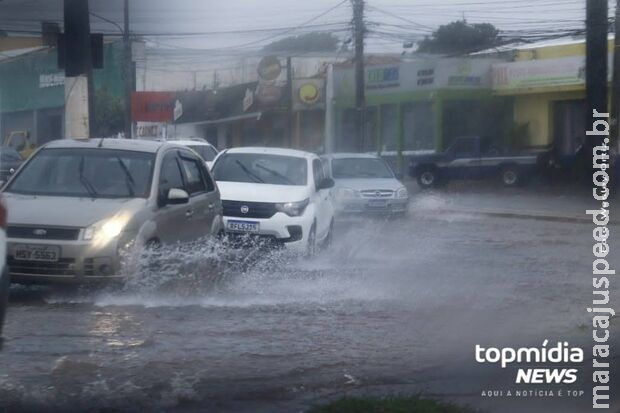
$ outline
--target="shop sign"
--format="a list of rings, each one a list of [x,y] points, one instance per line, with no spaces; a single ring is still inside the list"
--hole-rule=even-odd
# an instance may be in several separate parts
[[[367,72],[366,88],[370,90],[377,89],[396,88],[400,86],[400,68],[397,66],[390,67],[381,68],[373,69],[369,69]]]
[[[59,86],[64,86],[65,76],[63,72],[56,72],[58,73],[42,74],[39,75],[39,88],[45,88]]]
[[[585,58],[582,56],[569,57],[553,59],[524,61],[498,64],[493,65],[492,70],[492,76],[493,88],[496,90],[520,90],[562,86],[583,85],[585,81]]]
[[[144,122],[137,122],[135,130],[135,138],[140,139],[165,139],[166,126],[164,123]]]
[[[323,109],[325,101],[324,93],[325,81],[321,78],[308,78],[304,79],[293,79],[293,110],[297,111],[300,110]]]
[[[170,92],[133,92],[131,96],[131,111],[132,121],[137,122],[171,122],[174,116],[175,102],[175,94]]]

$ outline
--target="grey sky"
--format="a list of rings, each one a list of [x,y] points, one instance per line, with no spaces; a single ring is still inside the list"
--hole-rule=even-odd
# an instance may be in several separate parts
[[[252,50],[280,37],[317,29],[332,30],[342,38],[348,37],[347,26],[351,19],[351,7],[348,1],[309,24],[317,26],[295,31],[267,30],[281,28],[296,27],[339,4],[340,0],[314,0],[310,2],[297,0],[131,0],[131,24],[133,32],[158,34],[197,32],[206,34],[183,38],[153,37],[162,47],[169,46],[209,49],[238,50]],[[504,30],[530,33],[535,31],[546,32],[583,27],[585,0],[367,0],[368,44],[371,51],[399,51],[405,39],[418,40],[441,24],[465,17],[470,22],[489,22]],[[39,30],[39,20],[62,21],[62,0],[3,0],[0,4],[0,29]],[[122,25],[122,0],[90,0],[92,12]],[[90,20],[94,31],[117,32],[116,27],[93,16]],[[210,34],[204,32],[240,31],[238,33]],[[614,10],[610,0],[610,16]]]

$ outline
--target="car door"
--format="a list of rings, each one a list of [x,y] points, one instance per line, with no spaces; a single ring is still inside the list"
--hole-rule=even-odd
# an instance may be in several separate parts
[[[155,216],[157,227],[157,236],[162,243],[168,244],[191,239],[191,235],[192,230],[188,212],[190,209],[190,204],[172,205],[168,205],[166,202],[168,191],[173,188],[181,189],[185,190],[185,183],[177,150],[170,150],[163,157],[160,169],[158,185],[158,210]]]
[[[219,196],[214,183],[204,165],[204,161],[188,151],[180,151],[180,161],[186,185],[185,187],[190,196],[188,214],[188,218],[191,224],[191,235],[193,239],[198,239],[211,234],[214,227],[214,221],[219,214],[221,207]]]
[[[319,186],[325,178],[324,170],[321,161],[316,157],[312,162],[312,167],[314,184],[317,214],[317,236],[322,237],[326,235],[330,225],[331,217],[329,211],[329,199],[330,189],[319,189]]]

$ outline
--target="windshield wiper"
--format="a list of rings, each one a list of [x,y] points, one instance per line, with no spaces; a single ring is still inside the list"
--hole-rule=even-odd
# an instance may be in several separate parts
[[[127,188],[131,197],[135,196],[135,192],[134,188],[135,186],[135,182],[129,170],[120,157],[116,157],[116,158],[122,169],[124,173],[126,178],[125,183],[126,181]]]
[[[263,180],[258,176],[249,170],[241,161],[237,160],[235,160],[235,161],[246,174],[248,176],[254,180],[259,183],[264,183],[264,180]]]
[[[257,167],[268,172],[269,173],[280,178],[288,183],[292,185],[294,185],[294,181],[293,183],[289,178],[282,174],[276,171],[259,164],[257,164],[256,167]]]
[[[83,173],[84,171],[84,157],[82,157],[78,168],[79,170],[79,177],[80,183],[84,186],[88,193],[91,198],[97,198],[98,194],[96,190],[92,184],[86,177]]]

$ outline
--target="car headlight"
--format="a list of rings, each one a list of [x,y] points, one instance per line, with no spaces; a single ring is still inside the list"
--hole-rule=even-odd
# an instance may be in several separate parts
[[[276,210],[284,213],[292,217],[300,216],[304,213],[305,209],[309,203],[309,198],[307,198],[302,201],[296,202],[279,203],[275,204]]]
[[[99,222],[91,226],[86,228],[83,235],[83,239],[87,241],[97,240],[98,241],[106,242],[120,235],[125,226],[125,221],[118,218],[114,218]]]
[[[396,192],[396,198],[408,198],[409,196],[407,189],[404,187],[400,187]]]
[[[339,187],[341,188],[336,188],[335,192],[334,194],[336,198],[340,199],[344,199],[359,198],[360,196],[359,192],[356,190],[349,188]]]

